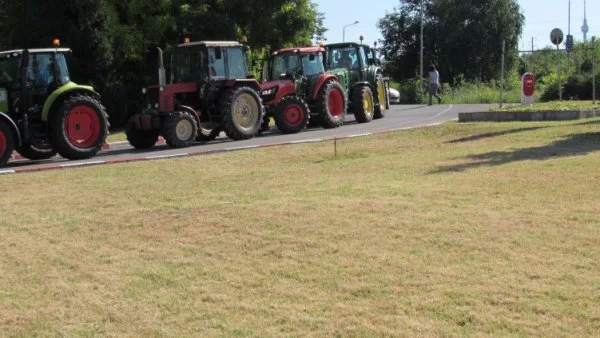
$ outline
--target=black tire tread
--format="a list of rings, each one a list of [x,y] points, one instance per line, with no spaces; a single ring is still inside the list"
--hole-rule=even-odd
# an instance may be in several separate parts
[[[340,127],[344,122],[344,115],[347,109],[347,97],[345,91],[340,83],[336,81],[330,80],[323,85],[317,97],[316,108],[317,113],[318,111],[318,122],[323,128],[328,129]],[[329,93],[333,90],[339,90],[342,94],[344,103],[343,104],[344,106],[342,116],[340,119],[335,119],[329,111],[328,103],[328,99]]]
[[[377,103],[374,109],[373,119],[380,119],[384,117],[385,117],[385,110],[389,109],[388,94],[387,92],[385,83],[381,74],[378,74],[376,78],[376,82],[375,84],[376,88],[376,92],[373,98],[377,98]],[[379,85],[379,81],[381,81],[383,85],[384,91],[384,102],[378,102],[379,98],[379,94],[378,92],[379,88],[378,83]]]
[[[159,130],[139,130],[136,125],[135,120],[138,115],[133,115],[129,120],[126,127],[125,133],[128,141],[130,145],[137,149],[149,149],[153,147],[157,143],[160,132]]]
[[[191,114],[187,112],[181,111],[177,111],[170,114],[166,119],[163,125],[162,133],[165,140],[168,145],[173,148],[182,148],[191,146],[196,140],[198,136],[198,125],[195,118]],[[191,136],[188,140],[182,140],[177,137],[176,132],[176,127],[178,122],[182,120],[182,119],[186,119],[190,121],[195,128]]]
[[[13,150],[14,150],[16,141],[14,133],[11,126],[4,121],[0,120],[0,131],[4,133],[6,140],[6,149],[4,153],[0,155],[0,168],[5,166],[11,158]]]
[[[367,123],[372,121],[374,113],[373,112],[369,113],[365,111],[364,106],[364,99],[368,92],[371,96],[375,103],[372,90],[367,86],[358,86],[353,89],[353,92],[351,106],[351,110],[354,115],[357,122],[360,123]]]
[[[219,105],[221,114],[221,125],[225,133],[230,139],[237,140],[243,140],[255,137],[258,133],[263,122],[264,109],[263,107],[262,100],[257,92],[249,86],[239,86],[233,88],[227,89],[221,98]],[[253,96],[257,103],[257,106],[260,111],[252,129],[250,132],[244,131],[237,128],[233,119],[233,114],[232,110],[234,101],[237,96],[245,92]]]
[[[306,101],[297,95],[287,96],[281,99],[277,105],[276,109],[275,122],[276,126],[281,132],[286,134],[295,133],[299,132],[303,130],[308,126],[310,119],[310,109]],[[297,104],[303,108],[304,116],[302,123],[297,126],[291,126],[286,123],[283,114],[288,104]]]

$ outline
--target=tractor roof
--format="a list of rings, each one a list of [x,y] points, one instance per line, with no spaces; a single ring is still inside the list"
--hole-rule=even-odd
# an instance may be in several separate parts
[[[72,51],[68,48],[41,48],[39,49],[28,49],[29,53],[37,54],[38,53],[49,53],[53,52],[64,53],[69,53]],[[0,56],[1,56],[18,53],[16,54],[22,54],[24,50],[25,49],[20,49],[16,50],[4,51],[0,52]]]
[[[178,47],[205,46],[208,47],[242,47],[243,45],[236,41],[196,41],[194,42],[179,44]]]
[[[273,55],[290,52],[299,53],[304,53],[308,54],[321,52],[325,52],[325,48],[321,47],[298,47],[296,48],[286,48],[280,49],[274,52]]]
[[[353,42],[345,42],[343,43],[338,43],[328,44],[324,46],[327,48],[336,48],[353,47],[358,47],[363,45]]]

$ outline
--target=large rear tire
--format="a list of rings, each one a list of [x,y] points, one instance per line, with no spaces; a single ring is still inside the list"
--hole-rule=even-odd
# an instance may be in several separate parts
[[[374,112],[373,119],[379,119],[385,117],[385,110],[389,109],[389,105],[388,96],[385,84],[381,75],[377,75],[376,83],[377,85],[377,103],[375,107]]]
[[[56,155],[56,152],[48,140],[37,139],[30,143],[23,144],[16,149],[18,153],[25,158],[32,160],[41,160],[48,159]]]
[[[139,114],[131,117],[128,122],[125,131],[127,139],[130,145],[137,149],[149,149],[153,147],[156,143],[160,134],[160,130],[146,130],[140,129],[140,126],[138,126],[138,119],[140,116]]]
[[[261,98],[256,91],[249,87],[241,87],[230,88],[225,92],[220,101],[220,109],[222,116],[222,126],[227,136],[234,140],[242,140],[251,138],[257,135],[263,121],[263,107]]]
[[[316,108],[318,115],[319,122],[322,127],[327,129],[336,128],[342,125],[344,121],[344,116],[347,106],[347,102],[343,87],[336,81],[329,81],[323,85],[317,97]]]
[[[105,109],[98,100],[84,94],[79,94],[66,99],[50,117],[49,121],[50,133],[50,140],[55,150],[63,157],[73,160],[90,158],[100,151],[108,134],[109,123]]]
[[[190,113],[179,111],[171,114],[167,117],[163,127],[163,136],[166,142],[170,147],[177,148],[181,148],[190,146],[195,142],[198,135],[198,126],[194,117]]]
[[[11,126],[4,121],[0,120],[0,167],[4,167],[7,163],[11,156],[15,146],[15,139],[13,131]]]
[[[360,86],[353,89],[351,108],[357,122],[360,123],[366,123],[372,121],[374,113],[374,101],[373,94],[371,90],[368,86]]]
[[[310,116],[310,111],[308,106],[304,100],[297,96],[288,96],[281,99],[276,108],[275,123],[278,129],[283,133],[287,134],[300,132],[306,128],[309,122]]]

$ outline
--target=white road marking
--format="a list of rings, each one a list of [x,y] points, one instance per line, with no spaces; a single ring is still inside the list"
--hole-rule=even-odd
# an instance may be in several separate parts
[[[248,146],[232,147],[231,147],[223,149],[226,151],[229,151],[240,150],[256,148],[260,147],[260,145],[252,145]]]
[[[144,158],[150,160],[155,159],[162,159],[169,158],[182,157],[189,156],[189,153],[182,153],[178,154],[164,155],[148,156]]]
[[[17,172],[14,170],[0,170],[0,175],[9,174],[13,174]]]
[[[373,134],[371,133],[361,133],[363,134],[358,134],[346,136],[346,138],[354,138],[358,137],[369,136]]]
[[[74,167],[92,165],[103,164],[106,162],[104,161],[91,161],[87,162],[77,163],[73,163],[63,164],[59,166],[62,168],[67,168]]]
[[[308,143],[321,142],[325,140],[323,138],[319,138],[317,139],[312,139],[302,140],[298,140],[287,142],[287,143],[291,144],[295,144]]]

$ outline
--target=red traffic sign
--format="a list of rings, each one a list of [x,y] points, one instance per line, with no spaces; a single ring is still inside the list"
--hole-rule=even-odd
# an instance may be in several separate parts
[[[526,73],[523,75],[522,82],[522,88],[524,96],[528,97],[533,96],[533,95],[535,91],[535,75],[531,73]]]
[[[564,38],[563,31],[558,28],[556,28],[552,30],[550,35],[550,39],[553,44],[558,46],[559,45],[561,44]]]

